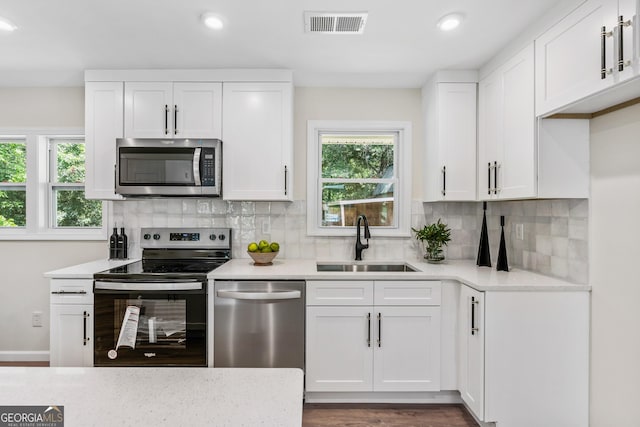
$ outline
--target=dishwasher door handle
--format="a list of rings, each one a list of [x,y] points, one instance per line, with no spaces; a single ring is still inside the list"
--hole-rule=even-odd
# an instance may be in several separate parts
[[[301,299],[301,291],[297,290],[287,291],[261,292],[234,291],[230,290],[218,290],[216,293],[217,297],[241,300],[273,300],[296,299]]]

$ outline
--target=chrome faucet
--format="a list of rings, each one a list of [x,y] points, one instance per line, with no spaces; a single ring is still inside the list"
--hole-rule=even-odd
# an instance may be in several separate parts
[[[368,221],[365,215],[362,214],[357,217],[356,228],[355,259],[357,261],[362,261],[362,251],[369,247],[368,241],[371,236],[369,229]],[[360,229],[360,225],[362,220],[364,221],[364,237],[367,241],[364,245],[361,241]]]

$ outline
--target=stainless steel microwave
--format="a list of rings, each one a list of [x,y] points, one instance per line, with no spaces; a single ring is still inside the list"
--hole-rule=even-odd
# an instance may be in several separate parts
[[[119,138],[115,142],[117,147],[116,170],[116,193],[126,196],[205,196],[212,197],[221,196],[222,187],[221,178],[221,168],[222,142],[217,139],[143,139]]]

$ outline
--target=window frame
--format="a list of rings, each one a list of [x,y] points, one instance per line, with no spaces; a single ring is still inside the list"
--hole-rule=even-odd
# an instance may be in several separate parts
[[[102,201],[102,227],[91,228],[54,227],[55,221],[52,212],[54,203],[52,199],[53,192],[50,182],[50,172],[51,154],[49,148],[49,140],[65,138],[81,139],[85,137],[83,129],[79,128],[32,128],[14,129],[0,128],[0,138],[4,139],[5,136],[19,136],[26,141],[27,151],[26,213],[26,227],[0,227],[0,240],[107,240],[107,232],[108,210],[111,206],[106,202]],[[83,186],[86,184],[73,184],[77,186]]]
[[[387,237],[410,237],[411,203],[411,187],[412,183],[411,164],[412,133],[411,122],[405,121],[378,121],[308,120],[307,125],[307,234],[313,236],[354,236],[356,226],[336,227],[321,226],[321,214],[320,210],[322,189],[321,168],[321,156],[322,144],[320,138],[322,134],[331,133],[397,133],[396,149],[395,156],[397,163],[394,167],[397,180],[394,187],[397,203],[394,208],[394,218],[395,226],[370,226],[372,236]]]

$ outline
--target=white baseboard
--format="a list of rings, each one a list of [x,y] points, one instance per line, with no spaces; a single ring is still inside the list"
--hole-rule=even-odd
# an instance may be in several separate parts
[[[49,361],[49,351],[0,351],[0,362],[40,362]]]
[[[461,403],[460,394],[456,391],[442,391],[438,392],[305,392],[305,402],[312,403],[392,403],[431,404],[442,404]]]

